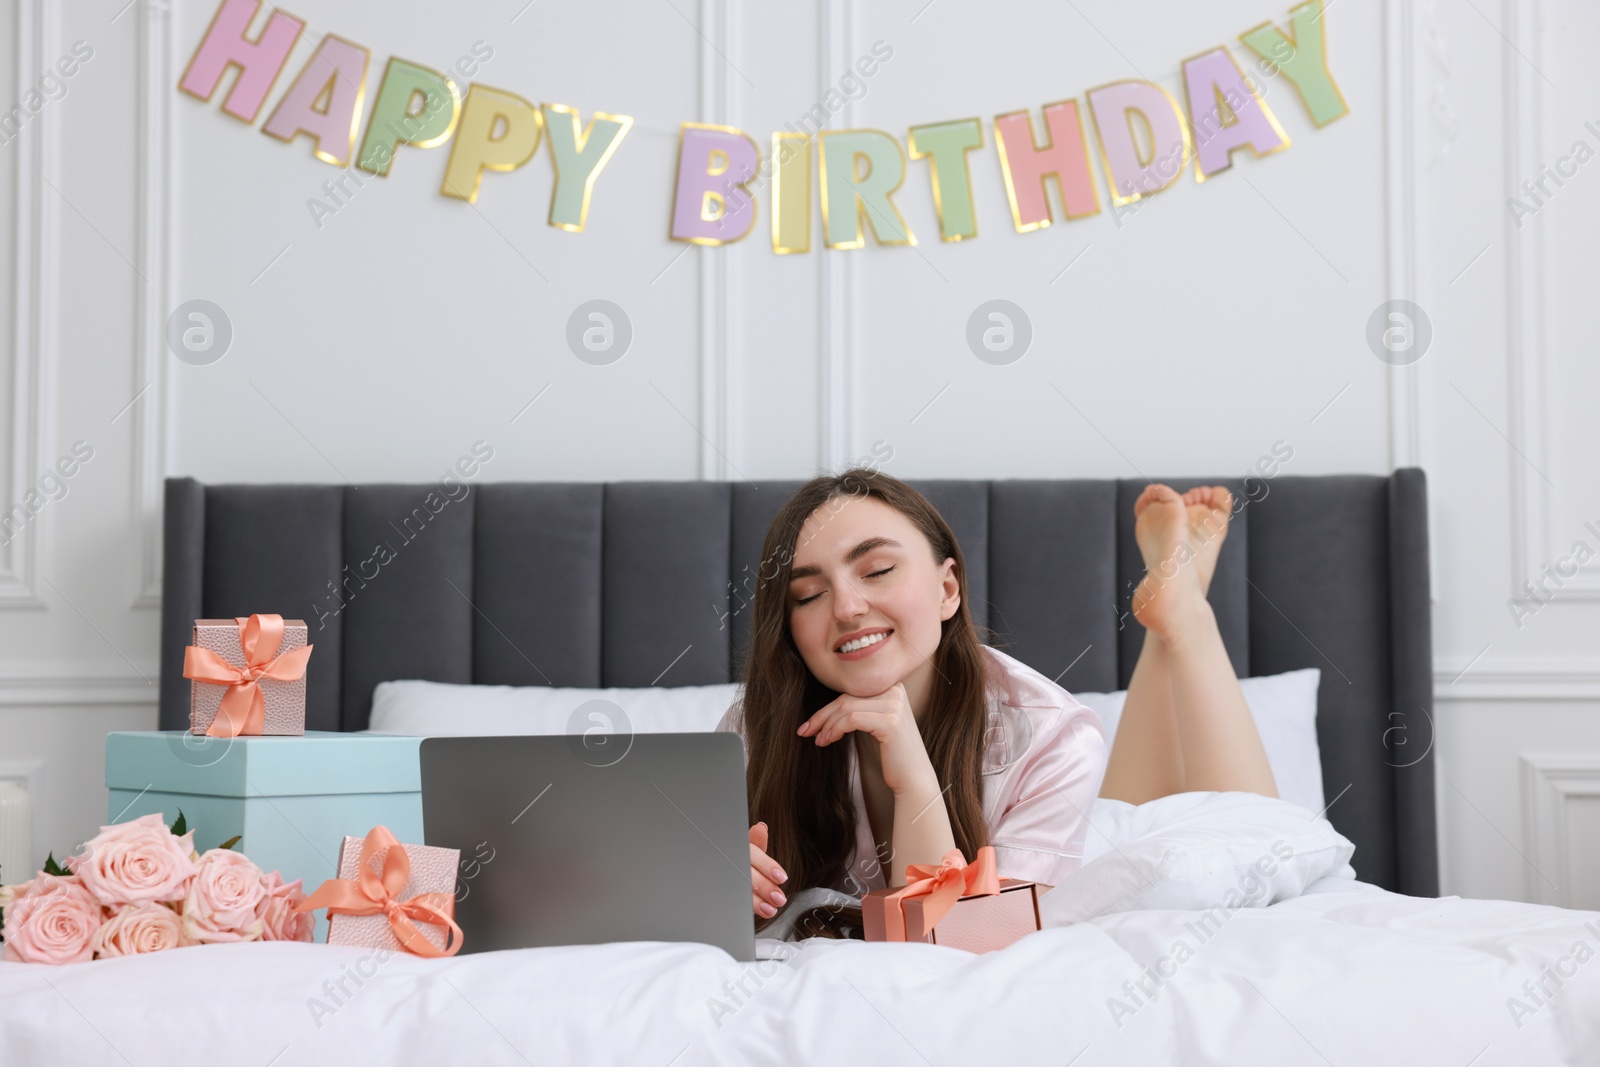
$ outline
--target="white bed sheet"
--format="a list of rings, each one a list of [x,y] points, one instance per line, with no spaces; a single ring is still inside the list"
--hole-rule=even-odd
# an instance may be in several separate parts
[[[1074,1064],[1185,1063],[1521,1065],[1600,1062],[1600,962],[1590,959],[1518,1027],[1506,1003],[1582,940],[1596,948],[1600,915],[1510,902],[1407,898],[1345,879],[1327,879],[1293,901],[1239,912],[1132,1013],[1115,1020],[1109,1004],[1184,935],[1191,912],[1129,912],[1030,935],[1005,950],[980,956],[934,946],[811,941],[793,947],[791,960],[738,964],[710,947],[657,943],[502,951],[431,962],[399,954],[377,965],[367,950],[292,943],[219,945],[54,968],[0,963],[0,1060],[8,1064],[100,1065],[257,1064],[602,1064],[658,1065],[790,1063]],[[330,1015],[312,1009],[315,997],[332,1006],[324,983],[375,969]]]
[[[1076,878],[1103,890],[1108,867],[1126,862],[1162,884],[1154,895],[1104,894],[1103,915],[1029,935],[1002,951],[980,955],[929,945],[760,941],[761,953],[788,957],[740,964],[711,946],[653,942],[493,952],[432,961],[356,948],[295,943],[213,945],[61,967],[0,963],[0,1065],[213,1064],[627,1064],[636,1067],[779,1063],[971,1064],[1443,1064],[1452,1067],[1600,1062],[1600,914],[1504,901],[1412,898],[1355,881],[1343,853],[1322,848],[1336,833],[1287,803],[1241,794],[1187,794],[1133,809],[1096,811],[1107,840]],[[1263,843],[1287,840],[1301,851],[1259,898],[1280,902],[1211,914],[1168,907],[1126,911],[1141,899],[1205,908],[1238,876],[1232,853],[1253,860]],[[1185,845],[1178,864],[1159,859],[1177,841]]]

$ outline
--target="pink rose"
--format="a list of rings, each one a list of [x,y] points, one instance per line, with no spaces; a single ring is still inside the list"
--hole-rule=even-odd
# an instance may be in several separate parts
[[[266,896],[267,887],[264,875],[246,856],[228,849],[214,848],[200,856],[182,908],[186,939],[192,942],[229,942],[254,940],[261,937],[265,925],[256,913]]]
[[[159,813],[152,813],[128,822],[102,827],[100,833],[85,843],[82,855],[67,858],[67,865],[99,902],[108,906],[153,901],[182,901],[195,870],[191,831],[181,836],[172,834]]]
[[[103,922],[102,908],[93,895],[72,876],[47,875],[41,872],[31,881],[29,891],[4,909],[4,959],[9,961],[60,964],[83,962],[93,958],[92,938]]]
[[[163,903],[147,901],[122,907],[97,929],[91,941],[92,947],[100,958],[118,957],[151,952],[178,947],[184,943],[182,919],[172,908]]]
[[[306,898],[302,888],[302,879],[297,879],[291,883],[284,883],[279,871],[275,870],[265,876],[266,894],[256,913],[264,925],[261,940],[313,941],[314,916],[312,912],[294,912],[293,907]]]

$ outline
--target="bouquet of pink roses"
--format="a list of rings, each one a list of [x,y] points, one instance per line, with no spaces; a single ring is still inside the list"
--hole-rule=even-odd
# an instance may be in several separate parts
[[[44,869],[28,882],[0,886],[0,931],[6,961],[65,964],[214,942],[262,940],[312,941],[313,915],[292,910],[305,896],[299,879],[285,884],[277,870],[266,874],[241,853],[231,850],[238,837],[201,855],[192,848],[193,829],[186,829],[181,811],[170,830],[159,814],[148,814],[128,822],[106,826],[61,868],[50,856]]]

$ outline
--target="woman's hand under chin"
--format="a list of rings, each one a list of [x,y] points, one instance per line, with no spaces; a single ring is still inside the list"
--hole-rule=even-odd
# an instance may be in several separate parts
[[[898,683],[882,693],[867,697],[842,695],[820,709],[797,729],[801,737],[813,737],[818,745],[831,744],[853,732],[869,736],[878,743],[858,747],[865,760],[877,763],[885,786],[894,794],[893,826],[888,844],[892,858],[885,876],[889,885],[903,885],[905,865],[914,863],[937,864],[955,845],[942,791],[922,739],[903,684]]]
[[[797,729],[800,737],[813,737],[819,747],[832,744],[852,732],[866,733],[877,741],[876,751],[885,785],[898,797],[909,793],[924,794],[930,788],[938,794],[936,777],[912,711],[904,684],[897,683],[882,693],[865,697],[842,694],[816,712]]]

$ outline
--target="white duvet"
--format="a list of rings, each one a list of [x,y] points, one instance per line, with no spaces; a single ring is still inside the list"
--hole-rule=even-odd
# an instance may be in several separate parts
[[[975,1064],[1442,1064],[1455,1067],[1600,1062],[1600,914],[1502,901],[1410,898],[1355,881],[1346,842],[1324,821],[1286,803],[1238,794],[1186,794],[1141,806],[1097,804],[1095,839],[1079,874],[1044,897],[1051,925],[1000,951],[979,956],[937,946],[761,941],[767,959],[743,964],[708,946],[650,942],[482,953],[435,961],[334,946],[287,943],[216,945],[54,968],[0,962],[0,1064],[252,1064],[629,1064],[638,1067],[768,1063]]]

